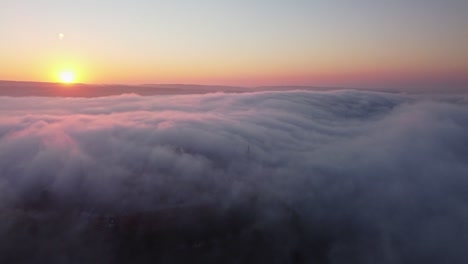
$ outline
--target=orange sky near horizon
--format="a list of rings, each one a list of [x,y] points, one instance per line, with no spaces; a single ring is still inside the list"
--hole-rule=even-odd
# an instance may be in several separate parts
[[[95,3],[91,1],[70,2],[17,0],[7,2],[0,14],[2,24],[0,31],[8,40],[0,43],[0,80],[59,82],[62,72],[74,72],[77,82],[103,84],[183,83],[188,84],[210,84],[248,86],[277,85],[358,86],[390,87],[394,86],[456,85],[468,85],[468,35],[465,27],[468,23],[468,5],[458,1],[396,1],[391,5],[361,0],[353,4],[337,1],[298,2],[294,5],[285,1],[242,1],[228,4],[209,0],[202,3],[166,4],[123,0],[106,3]]]

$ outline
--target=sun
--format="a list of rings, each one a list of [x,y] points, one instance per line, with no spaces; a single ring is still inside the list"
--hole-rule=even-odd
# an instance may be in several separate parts
[[[70,71],[64,71],[59,73],[59,78],[62,83],[71,84],[76,82],[76,74],[74,72]]]

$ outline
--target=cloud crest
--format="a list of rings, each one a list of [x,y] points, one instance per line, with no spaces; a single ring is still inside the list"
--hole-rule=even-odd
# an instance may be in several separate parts
[[[224,210],[240,204],[255,212],[252,229],[260,229],[279,240],[265,246],[272,255],[294,261],[332,263],[466,263],[468,256],[465,252],[468,242],[468,193],[468,105],[464,96],[448,98],[428,98],[380,93],[349,91],[320,92],[291,91],[230,94],[185,95],[150,97],[130,95],[86,99],[25,97],[21,98],[0,97],[0,207],[5,212],[22,208],[38,208],[45,194],[55,208],[76,208],[87,211],[122,213],[160,210],[180,206],[204,204],[215,204]],[[4,224],[0,232],[11,232],[14,224]],[[318,249],[309,254],[308,247]],[[13,223],[21,217],[12,216]]]

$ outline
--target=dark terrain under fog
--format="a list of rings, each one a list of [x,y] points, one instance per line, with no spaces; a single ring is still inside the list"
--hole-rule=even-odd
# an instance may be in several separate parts
[[[386,93],[360,90],[334,90],[312,91],[297,87],[250,88],[191,86],[108,86],[97,88],[93,86],[1,82],[0,87],[0,263],[316,263],[320,264],[383,263],[468,263],[468,111],[468,97],[466,92],[435,91],[431,94]]]

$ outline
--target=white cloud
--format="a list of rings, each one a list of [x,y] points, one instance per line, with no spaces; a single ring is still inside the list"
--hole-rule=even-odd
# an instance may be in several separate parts
[[[233,94],[182,95],[147,97],[132,95],[85,99],[24,97],[20,98],[0,97],[0,206],[4,212],[36,205],[45,192],[56,208],[78,208],[85,211],[126,212],[154,211],[186,204],[217,204],[224,208],[240,208],[254,219],[246,230],[260,229],[271,237],[271,242],[261,244],[275,259],[289,256],[310,261],[331,261],[325,263],[466,263],[468,256],[464,253],[468,243],[468,213],[466,206],[468,199],[468,106],[462,96],[444,99],[350,91],[320,92],[294,91]],[[9,235],[14,226],[6,224],[1,229]],[[246,245],[253,243],[249,235],[245,235]],[[12,221],[20,221],[21,214]]]

